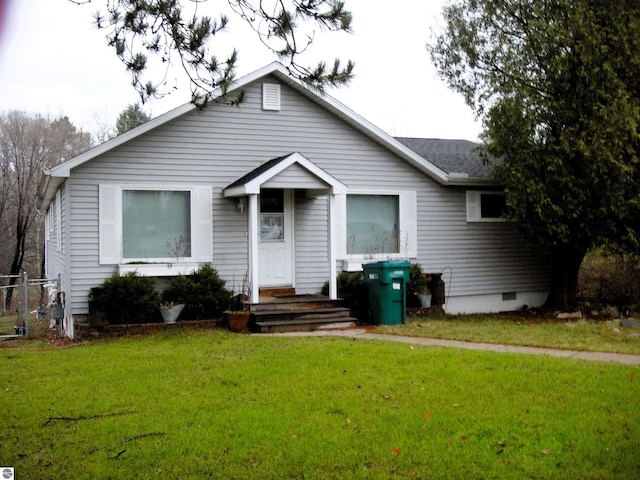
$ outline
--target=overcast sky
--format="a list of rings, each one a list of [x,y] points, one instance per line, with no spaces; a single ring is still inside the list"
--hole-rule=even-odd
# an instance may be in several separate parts
[[[331,61],[336,57],[355,60],[357,76],[350,85],[328,93],[389,134],[396,136],[477,140],[481,127],[460,96],[448,90],[444,82],[437,77],[425,47],[431,26],[435,24],[444,0],[346,0],[347,7],[354,13],[353,34],[321,34],[309,56]],[[114,125],[117,115],[129,104],[139,100],[130,84],[130,77],[105,40],[105,33],[92,26],[92,13],[103,6],[106,0],[92,0],[92,4],[79,6],[67,0],[0,0],[0,111],[17,109],[54,116],[67,115],[76,126],[92,132],[105,125]],[[257,43],[241,20],[230,16],[229,34],[223,34],[224,42],[239,47],[238,77],[251,72],[277,59]],[[145,104],[145,111],[155,117],[190,100],[190,90],[185,87],[165,98]],[[209,0],[209,6],[227,4],[218,0]],[[222,57],[226,50],[215,50]]]

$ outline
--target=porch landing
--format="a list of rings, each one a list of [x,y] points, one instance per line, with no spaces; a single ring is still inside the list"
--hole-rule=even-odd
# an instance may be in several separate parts
[[[357,320],[351,316],[350,310],[342,305],[342,300],[332,300],[325,296],[317,294],[309,294],[297,295],[286,292],[267,291],[261,290],[260,295],[260,303],[250,305],[251,318],[250,327],[252,331],[260,333],[299,331],[335,328],[349,328],[356,325]]]

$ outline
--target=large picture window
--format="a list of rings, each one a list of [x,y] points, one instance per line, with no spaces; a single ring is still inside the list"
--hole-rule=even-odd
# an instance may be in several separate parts
[[[122,235],[123,259],[161,259],[172,258],[176,259],[191,257],[191,191],[149,190],[122,190]]]
[[[100,265],[118,265],[121,273],[134,269],[144,275],[160,276],[187,273],[200,263],[212,261],[212,191],[210,186],[165,185],[161,186],[101,184],[99,188],[99,219]]]
[[[336,215],[335,221],[336,243],[336,251],[338,258],[342,259],[342,269],[348,271],[361,271],[363,263],[374,259],[417,258],[417,192],[410,190],[394,190],[354,189],[343,195],[336,195],[335,201]]]
[[[395,195],[347,195],[347,254],[361,254],[368,255],[396,253],[400,253],[399,231],[399,197]]]

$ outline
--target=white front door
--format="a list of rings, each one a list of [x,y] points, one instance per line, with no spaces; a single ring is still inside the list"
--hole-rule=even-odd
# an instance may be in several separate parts
[[[259,198],[259,280],[260,287],[286,286],[293,286],[293,209],[292,190],[274,189],[262,189]]]

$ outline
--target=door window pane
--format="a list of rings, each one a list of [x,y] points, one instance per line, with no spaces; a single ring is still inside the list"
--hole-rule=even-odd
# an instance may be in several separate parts
[[[167,191],[123,190],[122,197],[123,221],[123,257],[129,259],[147,259],[191,257],[191,193],[187,191]]]
[[[399,253],[399,201],[398,196],[390,195],[347,195],[347,254],[366,254]]]
[[[278,189],[263,189],[260,194],[260,241],[284,241],[284,190]]]

